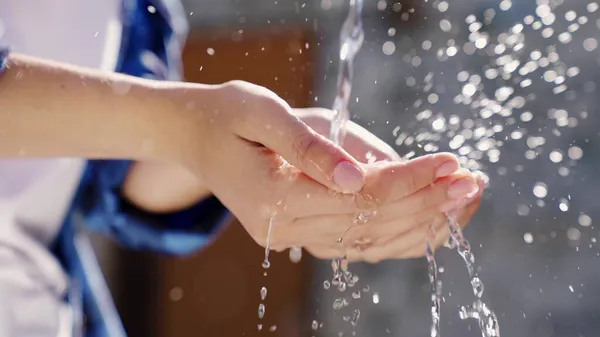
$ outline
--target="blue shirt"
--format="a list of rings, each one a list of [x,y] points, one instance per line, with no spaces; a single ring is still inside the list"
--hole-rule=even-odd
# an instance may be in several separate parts
[[[119,191],[132,162],[124,160],[89,160],[77,192],[67,215],[61,231],[52,249],[72,279],[70,294],[67,299],[74,309],[75,319],[74,336],[99,337],[114,337],[125,336],[124,330],[86,234],[86,228],[105,234],[131,248],[149,250],[167,254],[182,255],[193,253],[204,247],[225,221],[228,213],[224,206],[214,197],[202,201],[190,208],[171,214],[150,214],[139,209],[122,198]],[[123,34],[116,72],[160,80],[179,80],[181,73],[181,53],[186,33],[185,16],[179,3],[175,0],[123,0]],[[4,69],[7,51],[0,49],[0,72]]]

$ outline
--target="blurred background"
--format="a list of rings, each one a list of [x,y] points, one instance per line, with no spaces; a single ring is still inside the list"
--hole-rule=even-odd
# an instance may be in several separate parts
[[[600,214],[598,199],[599,123],[596,87],[600,76],[598,45],[600,14],[597,3],[587,0],[400,0],[364,0],[365,43],[357,58],[351,111],[353,120],[393,145],[401,155],[417,155],[432,151],[448,150],[461,154],[465,165],[481,167],[490,177],[490,185],[478,214],[466,230],[485,289],[484,298],[498,316],[503,337],[571,337],[598,336],[600,303],[596,288],[600,284],[600,265],[595,222]],[[264,254],[237,223],[232,223],[216,242],[201,254],[181,260],[123,250],[100,240],[98,248],[118,306],[131,336],[157,337],[214,336],[428,336],[430,327],[430,290],[425,259],[350,265],[359,278],[360,299],[351,299],[349,307],[339,312],[332,309],[334,299],[352,294],[323,289],[323,281],[331,278],[330,262],[313,260],[306,253],[300,263],[291,263],[287,253],[274,255],[266,277],[260,264]],[[336,82],[340,27],[349,7],[346,0],[184,0],[192,28],[184,56],[186,80],[211,84],[238,78],[267,86],[296,107],[332,106]],[[464,263],[455,252],[440,248],[437,254],[443,283],[442,336],[449,337],[481,336],[475,321],[458,319],[458,307],[474,302]],[[259,322],[257,311],[260,287],[268,287],[266,318]],[[356,308],[362,311],[357,327],[352,327],[343,317]]]

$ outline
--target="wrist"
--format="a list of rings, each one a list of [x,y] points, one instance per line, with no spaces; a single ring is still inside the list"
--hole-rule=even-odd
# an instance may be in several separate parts
[[[215,105],[214,98],[219,86],[180,82],[157,82],[149,81],[145,91],[141,93],[140,98],[132,98],[137,100],[140,109],[152,109],[152,114],[157,116],[158,123],[154,123],[156,138],[162,142],[162,147],[151,153],[151,159],[170,162],[174,162],[198,169],[197,164],[205,155],[208,143],[208,127],[211,123],[211,119],[207,117],[210,111],[215,111]]]

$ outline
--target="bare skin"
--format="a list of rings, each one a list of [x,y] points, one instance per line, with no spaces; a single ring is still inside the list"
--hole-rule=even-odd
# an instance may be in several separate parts
[[[430,226],[423,219],[437,220],[447,209],[470,203],[469,210],[476,209],[482,186],[477,176],[460,170],[456,157],[444,152],[401,163],[392,149],[374,136],[356,125],[351,125],[345,149],[339,148],[318,133],[328,122],[332,112],[324,109],[292,109],[271,91],[249,83],[237,81],[218,85],[160,82],[79,68],[18,55],[10,55],[8,69],[0,79],[0,158],[31,157],[76,157],[100,159],[130,159],[136,161],[123,187],[123,194],[141,208],[157,213],[183,209],[212,194],[218,197],[231,211],[259,244],[264,244],[269,216],[276,213],[277,224],[270,244],[277,250],[302,245],[319,257],[334,257],[332,246],[347,229],[349,221],[358,213],[377,210],[366,231],[353,233],[357,240],[367,234],[376,254],[364,250],[356,251],[355,259],[375,260],[411,257],[406,252],[416,241],[413,231]],[[369,151],[388,163],[361,164]],[[466,211],[463,222],[467,224],[471,211]]]

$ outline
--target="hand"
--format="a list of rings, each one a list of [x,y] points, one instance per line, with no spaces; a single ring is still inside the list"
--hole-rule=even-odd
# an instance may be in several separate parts
[[[319,246],[310,246],[305,248],[314,255],[324,257],[348,254],[351,261],[364,260],[376,262],[386,258],[412,258],[423,257],[425,253],[425,245],[428,238],[432,239],[434,248],[438,248],[449,239],[449,232],[444,212],[459,208],[458,217],[459,223],[464,229],[478,209],[487,179],[485,175],[477,172],[476,176],[479,187],[479,191],[472,197],[459,202],[451,201],[423,215],[421,219],[414,219],[419,222],[412,227],[411,223],[399,218],[391,222],[388,226],[398,226],[397,229],[410,228],[409,230],[405,230],[393,240],[383,240],[383,244],[371,243],[364,238],[368,236],[368,229],[373,230],[369,223],[360,229],[361,233],[355,232],[359,229],[353,229],[347,235],[346,241],[351,242],[353,236],[361,238],[357,241],[362,244],[346,247],[344,253],[339,245]],[[387,144],[357,124],[349,122],[347,126],[348,133],[344,142],[344,149],[359,161],[366,162],[375,160],[394,161],[402,160],[398,154]],[[316,131],[327,136],[334,111],[320,108],[310,108],[308,109],[295,109],[294,114],[300,118]],[[431,230],[436,231],[431,238]],[[374,249],[364,249],[371,245]]]
[[[376,263],[386,259],[407,259],[425,257],[427,240],[431,240],[432,246],[436,249],[449,241],[450,235],[446,212],[456,211],[458,222],[463,230],[476,212],[480,204],[484,189],[487,181],[487,177],[477,172],[476,177],[478,185],[478,191],[473,195],[458,201],[452,201],[435,209],[430,209],[407,219],[396,219],[384,226],[389,227],[394,226],[401,233],[394,237],[390,236],[386,239],[362,246],[356,243],[365,242],[365,237],[369,237],[369,232],[375,232],[379,230],[368,226],[358,228],[354,238],[350,238],[346,241],[355,240],[353,245],[346,245],[344,252],[350,261],[366,261],[372,263]],[[341,253],[340,247],[328,246],[306,247],[313,255],[327,257]],[[444,184],[448,182],[439,181]]]
[[[489,178],[481,172],[477,172],[476,174],[479,187],[479,192],[473,196],[465,199],[460,203],[453,205],[446,205],[441,208],[446,209],[451,213],[455,213],[457,222],[463,230],[475,214],[480,205],[484,189],[489,182]],[[453,247],[453,242],[450,242],[450,233],[448,223],[446,219],[443,219],[443,221],[439,221],[430,227],[434,230],[427,233],[428,237],[431,241],[433,248],[436,249],[449,242]],[[404,256],[407,258],[423,257],[425,252],[424,243],[420,244],[416,244],[411,248],[405,251]]]
[[[343,148],[356,159],[363,163],[370,163],[380,161],[401,161],[403,160],[397,152],[393,148],[370,132],[356,123],[349,121],[346,126],[347,133],[343,143]],[[314,130],[318,133],[324,136],[329,136],[331,122],[334,116],[334,111],[322,108],[307,108],[305,109],[294,109],[293,113]]]
[[[271,247],[279,250],[291,247],[309,247],[332,246],[345,234],[358,212],[377,210],[376,214],[365,226],[379,229],[372,233],[372,239],[379,242],[420,224],[422,214],[428,214],[444,203],[460,200],[478,189],[474,177],[468,173],[454,173],[459,167],[457,159],[451,154],[438,154],[421,157],[406,163],[388,163],[362,166],[346,152],[316,133],[294,115],[288,105],[271,92],[263,88],[243,82],[231,82],[213,89],[198,106],[201,111],[195,114],[206,122],[202,138],[204,146],[199,156],[190,157],[187,166],[201,175],[206,185],[237,217],[256,242],[264,246],[266,242],[269,218],[275,214],[275,225],[271,234]],[[392,225],[399,219],[404,222],[405,226]],[[333,257],[338,255],[337,251],[320,257]],[[331,190],[350,193],[332,193]]]

